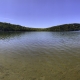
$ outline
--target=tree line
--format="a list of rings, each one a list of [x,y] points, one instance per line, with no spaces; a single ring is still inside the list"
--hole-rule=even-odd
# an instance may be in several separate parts
[[[76,23],[72,23],[74,24],[67,24],[55,26],[48,28],[46,28],[50,31],[76,31],[80,30],[80,24]]]
[[[47,28],[34,28],[26,27],[19,25],[18,25],[7,23],[0,22],[0,31],[75,31],[80,30],[80,24],[76,23],[70,24],[66,24],[62,25],[54,26]]]

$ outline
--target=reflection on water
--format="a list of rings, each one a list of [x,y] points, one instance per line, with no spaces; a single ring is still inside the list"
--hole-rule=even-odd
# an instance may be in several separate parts
[[[75,31],[71,32],[0,32],[0,79],[3,80],[80,80],[80,31]]]

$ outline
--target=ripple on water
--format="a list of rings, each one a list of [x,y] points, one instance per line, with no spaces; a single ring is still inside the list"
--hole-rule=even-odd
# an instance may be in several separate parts
[[[14,32],[1,33],[0,36],[0,79],[3,80],[54,80],[80,80],[80,31],[76,32],[75,31],[71,32]]]

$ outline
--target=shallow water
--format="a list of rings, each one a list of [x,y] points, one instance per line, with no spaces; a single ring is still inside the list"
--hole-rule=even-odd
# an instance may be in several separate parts
[[[72,32],[0,32],[0,80],[80,80],[80,31],[74,31]]]

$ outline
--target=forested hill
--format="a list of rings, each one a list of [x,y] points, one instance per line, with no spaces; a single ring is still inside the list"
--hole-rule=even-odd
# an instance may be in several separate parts
[[[47,28],[31,28],[18,25],[7,23],[0,22],[0,31],[76,31],[80,30],[80,24],[76,23],[70,24],[66,24],[62,25],[54,26]]]
[[[18,25],[7,23],[0,22],[0,31],[35,31],[39,30],[37,31],[41,30],[43,29],[37,28],[31,28]]]
[[[80,30],[80,24],[76,23],[72,23],[74,24],[66,24],[55,26],[54,26],[47,28],[49,31],[76,31]]]

